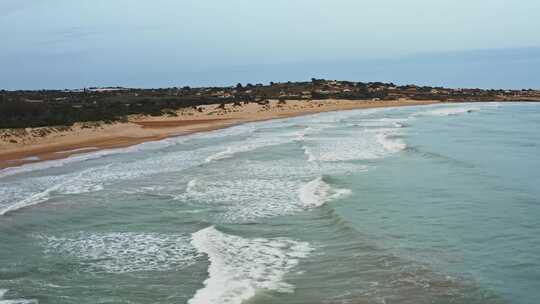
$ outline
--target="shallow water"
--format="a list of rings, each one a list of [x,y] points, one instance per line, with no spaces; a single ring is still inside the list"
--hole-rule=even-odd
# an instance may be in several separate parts
[[[124,149],[92,152],[61,160],[39,163],[0,171],[0,303],[446,303],[534,303],[540,296],[540,187],[540,106],[533,104],[509,104],[483,103],[335,112],[238,126],[228,129],[153,142]]]

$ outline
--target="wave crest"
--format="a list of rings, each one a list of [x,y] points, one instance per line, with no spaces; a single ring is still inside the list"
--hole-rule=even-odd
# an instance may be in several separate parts
[[[480,111],[480,108],[474,107],[461,107],[457,108],[445,108],[432,110],[418,113],[417,116],[454,116],[462,114],[469,113],[477,111]]]
[[[300,201],[304,207],[310,208],[317,207],[321,206],[328,201],[350,194],[352,192],[348,189],[336,189],[332,187],[327,183],[323,179],[323,177],[319,177],[303,185],[299,190],[299,197]]]

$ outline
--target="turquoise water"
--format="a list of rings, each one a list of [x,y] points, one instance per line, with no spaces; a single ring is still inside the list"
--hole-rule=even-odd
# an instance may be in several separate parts
[[[483,103],[338,112],[236,126],[228,129],[153,142],[129,148],[89,153],[62,160],[33,164],[0,172],[0,303],[372,303],[535,303],[540,296],[540,186],[540,105]]]

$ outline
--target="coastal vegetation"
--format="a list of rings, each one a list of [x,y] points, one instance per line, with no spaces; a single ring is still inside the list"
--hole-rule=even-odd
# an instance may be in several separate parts
[[[125,121],[128,115],[137,114],[155,116],[167,115],[174,116],[176,110],[189,107],[194,108],[204,105],[217,104],[224,105],[230,103],[237,107],[245,103],[254,102],[265,105],[270,98],[284,103],[288,100],[313,100],[334,99],[387,101],[404,99],[415,100],[435,100],[451,102],[532,100],[540,100],[540,91],[530,90],[493,90],[471,89],[452,89],[436,87],[409,85],[399,86],[392,83],[372,82],[368,83],[319,79],[314,78],[308,82],[290,82],[263,84],[239,84],[228,87],[202,87],[198,88],[178,87],[155,89],[142,89],[115,87],[74,90],[0,91],[0,128],[20,128],[50,126],[69,126],[77,122],[85,122],[102,121],[106,122]]]

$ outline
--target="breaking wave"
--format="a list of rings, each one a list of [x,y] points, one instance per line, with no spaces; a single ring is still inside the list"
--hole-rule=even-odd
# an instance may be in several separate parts
[[[285,274],[297,266],[301,258],[305,258],[312,250],[308,243],[294,241],[287,239],[266,239],[262,238],[252,239],[247,239],[223,233],[212,227],[208,227],[193,234],[191,243],[199,253],[207,255],[210,263],[208,270],[208,277],[204,282],[204,287],[198,290],[188,302],[190,304],[240,304],[244,301],[255,296],[258,290],[270,290],[280,292],[290,292],[294,291],[294,286],[283,281]]]
[[[324,181],[322,177],[319,177],[301,186],[298,193],[302,205],[308,208],[312,208],[321,206],[328,201],[341,197],[345,195],[348,195],[352,192],[348,189],[336,189],[332,187]]]
[[[390,131],[384,131],[379,133],[375,136],[377,141],[384,149],[390,153],[396,153],[398,152],[406,149],[406,144],[394,138],[391,137],[396,135],[394,133]]]
[[[457,108],[445,108],[432,110],[418,113],[414,116],[454,116],[462,114],[471,113],[471,112],[480,111],[480,108],[476,107],[461,107]]]

